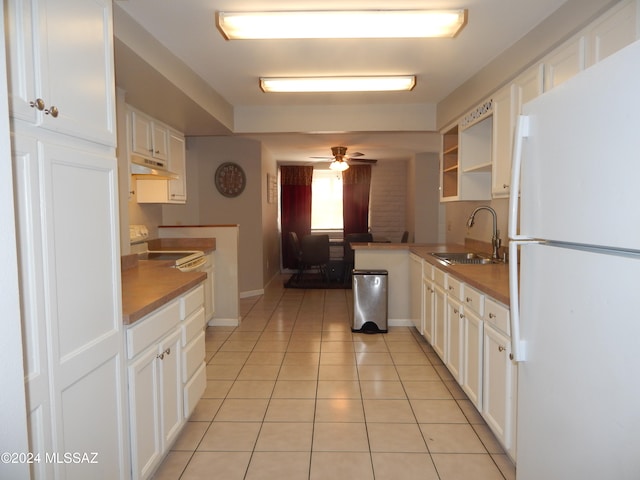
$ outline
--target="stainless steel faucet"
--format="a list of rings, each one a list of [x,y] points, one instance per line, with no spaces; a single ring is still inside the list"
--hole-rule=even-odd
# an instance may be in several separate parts
[[[499,260],[499,249],[501,245],[501,240],[499,237],[499,232],[497,228],[497,216],[495,211],[492,207],[486,206],[479,206],[472,212],[467,221],[467,225],[470,229],[474,225],[475,219],[475,215],[481,210],[485,210],[489,211],[492,215],[493,219],[493,224],[492,247],[493,250],[492,255],[492,259]]]

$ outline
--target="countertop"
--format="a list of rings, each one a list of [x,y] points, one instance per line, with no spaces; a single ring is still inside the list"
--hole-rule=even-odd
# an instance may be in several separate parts
[[[510,302],[509,293],[509,269],[507,264],[502,263],[498,264],[479,265],[473,264],[447,265],[429,254],[440,252],[464,252],[468,251],[481,252],[485,250],[457,244],[424,244],[380,243],[353,243],[354,250],[407,250],[464,282],[474,287],[498,301],[508,306]]]
[[[123,322],[126,326],[131,324],[176,298],[205,280],[207,274],[203,272],[183,272],[171,266],[175,263],[171,261],[145,260],[139,260],[136,254],[122,256],[121,260],[122,298]],[[163,250],[195,250],[209,253],[216,250],[216,238],[186,238],[170,239],[155,239],[148,242],[149,249],[158,251]]]
[[[122,292],[123,324],[129,325],[155,310],[194,287],[206,279],[206,272],[182,272],[170,266],[175,262],[167,261],[160,261],[138,260],[135,254],[136,259],[135,263],[129,260],[126,265],[130,268],[122,268]]]

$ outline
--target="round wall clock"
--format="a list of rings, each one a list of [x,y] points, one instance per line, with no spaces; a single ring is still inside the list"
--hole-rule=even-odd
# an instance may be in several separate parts
[[[244,170],[238,164],[231,162],[222,163],[216,170],[215,175],[215,184],[218,191],[223,195],[227,197],[236,197],[242,193],[246,184],[246,176]]]

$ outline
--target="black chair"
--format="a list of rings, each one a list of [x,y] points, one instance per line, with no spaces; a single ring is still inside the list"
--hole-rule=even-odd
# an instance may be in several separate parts
[[[401,238],[401,243],[406,243],[408,242],[409,232],[405,230]]]
[[[327,268],[330,259],[329,236],[325,234],[321,234],[315,235],[311,234],[303,237],[301,241],[301,258],[300,262],[301,266],[298,278],[300,281],[305,270],[310,269],[315,267],[318,268],[323,279],[328,283],[329,278]]]
[[[346,283],[351,276],[351,272],[354,267],[354,251],[351,245],[352,243],[367,242],[373,242],[373,237],[371,233],[353,233],[345,235],[344,240],[344,253],[343,257],[344,267],[344,282]]]
[[[302,253],[300,241],[298,236],[296,232],[289,232],[288,235],[289,244],[293,255],[296,261],[296,267],[298,271],[296,275],[296,279],[300,278],[302,271]]]

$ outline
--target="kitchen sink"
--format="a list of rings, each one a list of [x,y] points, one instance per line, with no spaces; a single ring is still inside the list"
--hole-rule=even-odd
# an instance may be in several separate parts
[[[430,254],[443,262],[450,265],[461,264],[494,264],[499,262],[490,258],[473,252],[454,252],[450,253],[432,253]]]

